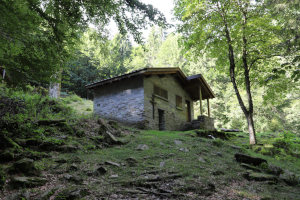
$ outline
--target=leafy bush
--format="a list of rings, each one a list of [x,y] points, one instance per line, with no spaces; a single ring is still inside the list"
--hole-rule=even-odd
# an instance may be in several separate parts
[[[42,134],[44,130],[38,130],[37,121],[47,119],[66,119],[70,120],[76,117],[74,110],[64,104],[61,100],[57,99],[52,99],[47,96],[42,96],[45,94],[40,94],[41,89],[30,86],[26,86],[26,91],[19,89],[5,87],[7,86],[3,84],[0,84],[0,91],[2,92],[0,95],[0,132],[6,131],[10,133],[10,136],[14,135],[23,136],[30,134]]]

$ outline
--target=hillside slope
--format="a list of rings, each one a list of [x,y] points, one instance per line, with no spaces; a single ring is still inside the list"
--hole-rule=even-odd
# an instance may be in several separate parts
[[[163,131],[137,130],[121,126],[112,121],[108,121],[91,116],[81,116],[69,107],[65,100],[53,100],[38,94],[5,91],[1,92],[0,117],[0,199],[96,199],[254,199],[300,199],[299,173],[300,175],[299,139],[287,134],[282,135],[270,134],[258,134],[258,140],[264,144],[259,145],[249,148],[248,143],[248,137],[246,133],[236,133],[208,132],[200,130],[183,132],[177,131]]]

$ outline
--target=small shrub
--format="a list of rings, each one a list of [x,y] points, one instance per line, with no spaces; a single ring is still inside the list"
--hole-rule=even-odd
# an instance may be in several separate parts
[[[87,108],[86,111],[92,111],[92,109],[91,108]]]

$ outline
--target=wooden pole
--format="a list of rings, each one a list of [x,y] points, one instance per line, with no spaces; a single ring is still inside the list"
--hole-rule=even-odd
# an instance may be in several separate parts
[[[202,102],[202,94],[201,87],[199,87],[199,95],[200,109],[200,115],[203,115],[203,111]]]
[[[210,117],[210,109],[209,98],[207,98],[207,103],[208,113],[208,117]]]

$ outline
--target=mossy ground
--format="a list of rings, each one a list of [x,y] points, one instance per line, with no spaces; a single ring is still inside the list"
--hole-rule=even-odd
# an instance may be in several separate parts
[[[218,141],[197,137],[194,131],[183,132],[173,131],[135,131],[134,135],[130,133],[122,137],[123,142],[127,140],[127,144],[100,149],[93,148],[94,144],[83,138],[78,141],[74,137],[73,144],[76,140],[82,146],[81,150],[74,153],[63,153],[51,152],[51,158],[45,158],[35,163],[52,180],[44,187],[52,190],[55,186],[57,192],[67,188],[88,188],[89,194],[83,199],[95,199],[99,198],[110,199],[131,199],[135,198],[142,199],[232,199],[300,199],[300,186],[291,187],[282,182],[275,184],[264,182],[248,181],[241,176],[246,170],[235,161],[234,154],[240,152],[263,158],[270,163],[299,174],[300,168],[298,159],[282,160],[256,153],[247,145],[248,139],[246,133],[237,133],[241,137],[235,136],[226,141]],[[99,166],[103,166],[107,169],[107,173],[103,175],[93,176],[87,174]],[[66,173],[83,180],[80,184],[68,181],[62,178]],[[137,150],[138,144],[146,144],[150,149]],[[137,162],[133,166],[128,164],[127,158],[134,158]],[[105,161],[111,161],[119,164],[120,166],[105,165]],[[70,171],[70,167],[75,164],[78,169]],[[66,163],[57,163],[56,160],[66,160]],[[233,148],[232,144],[241,147],[241,149]],[[28,190],[36,193],[37,188]]]
[[[275,184],[266,181],[260,182],[246,180],[242,175],[247,171],[235,161],[234,154],[238,152],[266,159],[269,163],[300,176],[299,139],[289,134],[257,133],[258,145],[250,147],[247,133],[233,133],[229,140],[213,139],[198,137],[195,131],[164,131],[140,130],[124,127],[120,138],[126,144],[112,146],[103,144],[104,136],[100,134],[101,126],[97,118],[92,116],[92,105],[90,101],[85,101],[75,96],[71,96],[58,100],[54,100],[37,93],[16,92],[0,87],[1,93],[9,102],[17,102],[24,110],[14,109],[7,114],[6,107],[1,107],[3,111],[0,134],[13,140],[2,153],[8,151],[13,155],[1,154],[10,157],[11,161],[0,164],[0,188],[4,186],[0,193],[0,199],[8,199],[14,196],[17,199],[45,199],[54,198],[58,196],[62,199],[66,191],[77,189],[85,189],[79,192],[86,194],[80,199],[255,199],[300,199],[300,186],[288,186],[283,180]],[[12,176],[5,173],[13,163],[24,157],[33,159],[36,167],[43,172],[41,176],[49,181],[41,187],[11,189],[9,183]],[[38,125],[38,120],[49,120],[66,119],[65,123],[58,125]],[[93,173],[101,166],[108,170],[101,175]],[[146,150],[137,150],[138,145],[147,145]],[[108,161],[115,162],[117,166],[106,163]]]

